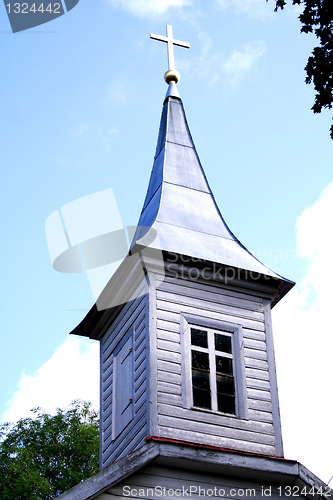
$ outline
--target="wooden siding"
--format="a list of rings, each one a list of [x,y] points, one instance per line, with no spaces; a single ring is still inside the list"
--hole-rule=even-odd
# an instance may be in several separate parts
[[[237,291],[235,287],[185,280],[177,278],[165,277],[156,290],[156,314],[158,402],[158,436],[167,438],[221,447],[236,450],[273,456],[276,454],[269,370],[267,358],[264,306],[264,299],[248,291]],[[248,414],[249,420],[226,416],[207,411],[184,408],[181,361],[186,363],[189,370],[189,360],[184,360],[180,336],[180,318],[182,313],[241,325],[244,343],[244,356]]]
[[[235,477],[204,473],[197,470],[187,470],[176,468],[170,468],[159,466],[153,464],[142,469],[114,486],[97,497],[96,500],[116,500],[120,498],[130,498],[128,499],[140,498],[152,500],[162,498],[185,498],[189,497],[195,500],[206,498],[250,498],[257,500],[261,500],[267,496],[273,500],[277,500],[289,492],[282,487],[279,492],[278,488],[282,484],[269,484],[257,481]]]
[[[135,294],[137,298],[127,303],[101,340],[101,407],[100,438],[100,469],[104,468],[111,463],[127,454],[142,445],[144,439],[147,435],[147,380],[148,376],[147,369],[147,299],[146,295],[139,296],[143,289],[143,285],[140,285]],[[131,334],[133,338],[133,417],[118,436],[114,437],[112,431],[114,420],[112,404],[113,390],[113,360],[118,348]]]

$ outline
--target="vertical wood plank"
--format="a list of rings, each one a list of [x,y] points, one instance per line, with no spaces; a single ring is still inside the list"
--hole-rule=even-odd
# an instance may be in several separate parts
[[[149,428],[148,433],[152,436],[158,436],[158,431],[157,396],[157,323],[156,316],[157,318],[156,309],[156,275],[150,272],[147,274],[148,288],[148,331],[147,335],[149,344],[148,353],[148,374],[149,396],[147,404],[149,409],[148,408],[149,417],[148,424]]]
[[[275,444],[277,456],[283,457],[284,455],[282,437],[281,422],[279,406],[278,392],[275,360],[272,325],[271,314],[271,306],[269,300],[264,300],[264,312],[266,331],[267,359],[268,357],[268,367],[270,383],[270,388],[272,404],[273,425],[275,436]]]

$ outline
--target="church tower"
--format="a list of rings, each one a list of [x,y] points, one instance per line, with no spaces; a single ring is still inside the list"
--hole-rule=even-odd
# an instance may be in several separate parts
[[[279,484],[292,484],[303,474],[299,484],[306,479],[311,485],[321,482],[297,462],[282,460],[283,454],[271,319],[271,309],[295,284],[276,274],[261,263],[244,247],[227,226],[217,206],[194,145],[177,88],[179,76],[174,68],[173,45],[190,46],[172,38],[172,28],[167,27],[167,37],[150,36],[168,43],[169,55],[169,70],[164,77],[169,85],[163,105],[156,151],[147,193],[129,254],[112,277],[95,305],[72,333],[100,340],[100,473],[59,497],[66,499],[111,499],[121,494],[119,484],[141,484],[156,485],[156,477],[169,486],[195,480],[200,472],[203,482],[223,485],[223,491],[230,491],[233,485],[250,485],[255,480],[256,497],[261,497],[259,483],[275,482],[276,497],[284,496],[284,490],[277,493]],[[147,493],[144,498],[159,497]]]
[[[166,77],[169,84],[163,107],[154,162],[146,197],[131,248],[132,262],[124,261],[99,299],[103,304],[101,312],[94,308],[75,332],[101,341],[101,469],[142,445],[148,439],[168,439],[271,456],[283,457],[271,322],[271,309],[294,284],[267,268],[248,252],[228,228],[216,204],[195,148],[186,119],[182,101],[176,87],[178,76],[171,61]],[[112,307],[112,302],[119,294],[127,298],[126,303]],[[145,270],[133,279],[137,267]],[[174,41],[169,27],[168,38]]]

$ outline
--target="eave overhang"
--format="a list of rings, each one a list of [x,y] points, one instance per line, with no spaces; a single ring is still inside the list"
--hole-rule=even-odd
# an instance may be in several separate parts
[[[135,299],[137,287],[144,281],[147,294],[149,289],[149,280],[146,275],[153,273],[160,275],[161,280],[166,275],[187,280],[194,280],[206,284],[222,284],[250,294],[255,293],[259,297],[269,300],[272,307],[289,291],[293,284],[278,278],[234,267],[194,258],[189,256],[166,252],[162,252],[154,248],[136,245],[111,278],[94,305],[82,321],[70,334],[84,336],[97,340],[101,338],[121,309]]]
[[[211,475],[225,476],[229,478],[233,477],[248,480],[258,481],[266,487],[271,486],[297,486],[300,490],[306,486],[308,492],[312,488],[317,491],[327,491],[325,483],[297,461],[260,456],[237,452],[225,451],[182,443],[170,442],[152,439],[148,443],[121,459],[112,464],[90,478],[59,496],[59,500],[92,500],[149,464],[164,466],[175,469],[185,469]],[[317,494],[313,494],[310,499],[317,500],[323,497]]]

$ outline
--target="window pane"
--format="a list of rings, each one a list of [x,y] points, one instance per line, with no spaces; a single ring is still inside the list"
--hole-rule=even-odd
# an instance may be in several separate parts
[[[211,409],[211,400],[210,391],[209,391],[193,388],[193,405],[200,408]]]
[[[235,409],[235,397],[233,396],[223,395],[219,394],[217,395],[218,403],[218,411],[235,415],[236,414]]]
[[[230,376],[226,376],[218,374],[217,374],[216,378],[217,382],[217,392],[221,394],[231,395],[235,395],[234,378]]]
[[[215,333],[214,335],[215,339],[215,348],[216,350],[232,354],[231,337]]]
[[[227,375],[233,375],[232,363],[232,359],[227,358],[220,356],[216,356],[216,371]]]
[[[209,370],[209,357],[208,353],[192,350],[192,368],[194,369]]]
[[[207,371],[196,370],[192,370],[192,379],[193,387],[200,389],[210,390],[209,372]]]
[[[207,337],[207,331],[191,328],[191,341],[192,345],[199,346],[199,347],[208,348]]]

